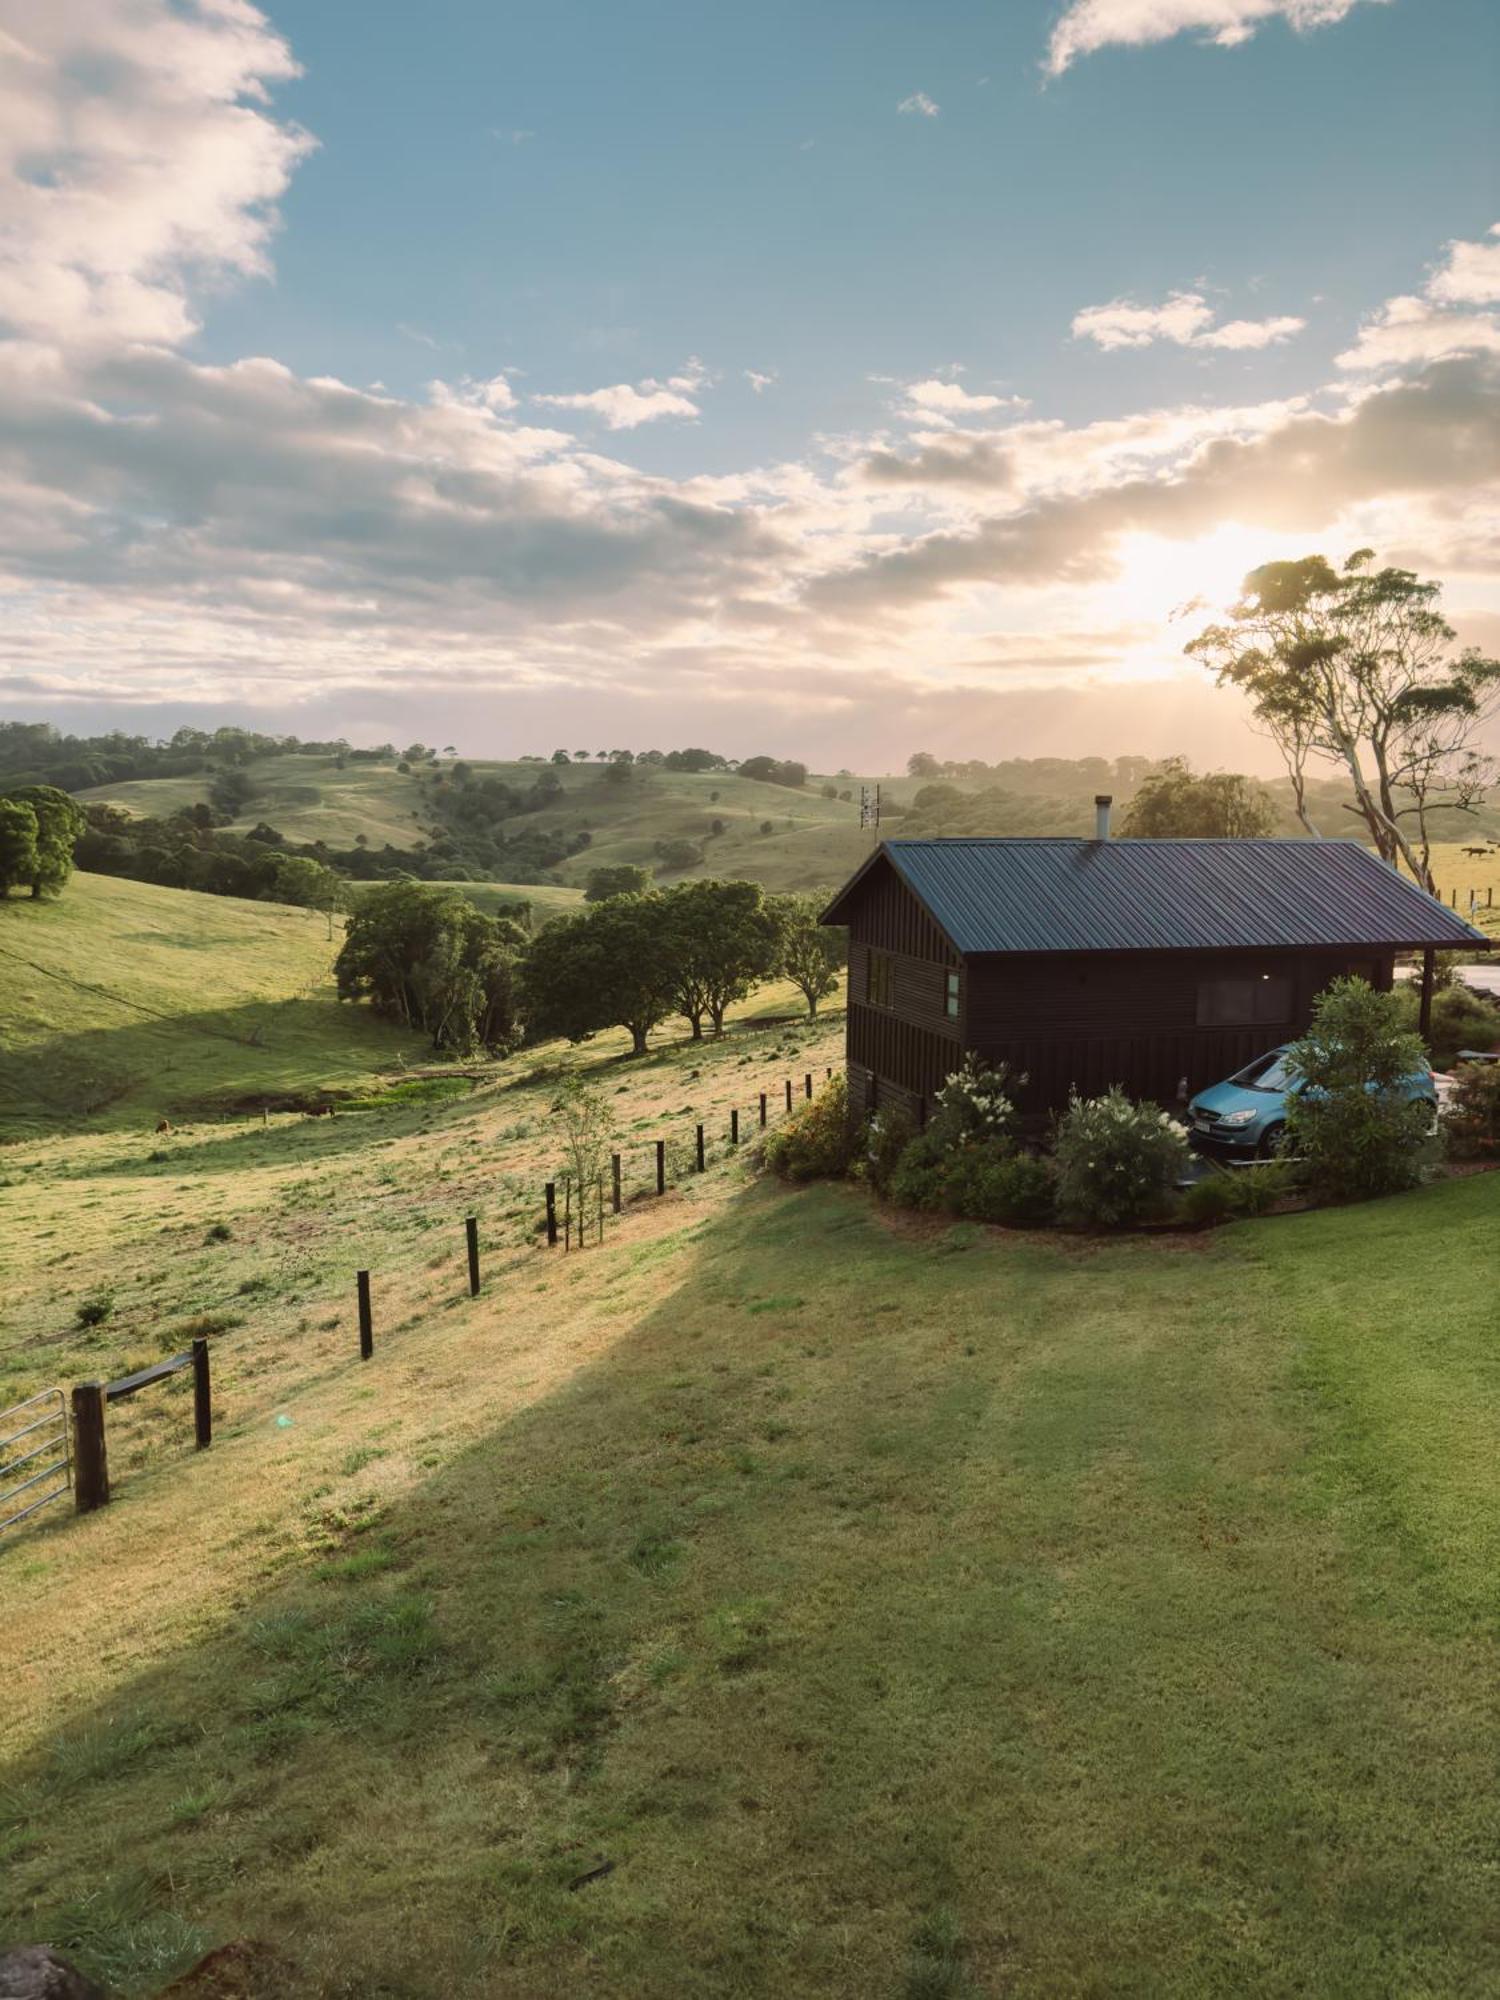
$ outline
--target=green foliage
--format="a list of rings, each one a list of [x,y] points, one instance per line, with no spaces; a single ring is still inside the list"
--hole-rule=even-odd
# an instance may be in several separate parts
[[[91,1328],[103,1324],[113,1315],[114,1301],[111,1294],[100,1292],[81,1300],[75,1309],[75,1322],[81,1328]]]
[[[864,1172],[871,1185],[882,1194],[889,1193],[892,1177],[905,1150],[917,1135],[916,1122],[904,1106],[898,1104],[882,1108],[869,1118],[865,1127]]]
[[[1500,1158],[1500,1062],[1461,1064],[1454,1073],[1454,1091],[1443,1115],[1443,1126],[1452,1152],[1457,1158],[1486,1160]]]
[[[806,784],[807,766],[795,760],[778,760],[768,756],[758,755],[741,761],[737,775],[743,778],[777,785],[798,790]]]
[[[1122,830],[1126,838],[1237,838],[1264,837],[1273,831],[1276,816],[1274,806],[1263,788],[1242,775],[1220,772],[1196,776],[1184,758],[1170,757],[1144,779],[1124,818]]]
[[[819,920],[827,899],[820,894],[788,894],[769,897],[767,904],[778,930],[772,970],[797,986],[807,1002],[810,1019],[816,1015],[819,1002],[837,988],[838,970],[847,960],[847,932],[822,925]]]
[[[0,896],[7,895],[13,887],[29,887],[36,878],[38,867],[39,823],[35,811],[29,804],[17,799],[0,798]]]
[[[1098,1098],[1086,1101],[1074,1095],[1057,1124],[1055,1146],[1058,1174],[1058,1210],[1064,1221],[1097,1227],[1121,1227],[1161,1218],[1170,1208],[1176,1184],[1188,1161],[1187,1135],[1181,1124],[1154,1105],[1135,1102],[1118,1086]]]
[[[658,862],[657,874],[677,874],[686,872],[701,866],[704,860],[703,850],[696,842],[683,838],[657,840],[654,845],[653,852]]]
[[[287,904],[313,909],[331,914],[343,906],[346,891],[339,877],[329,868],[308,856],[285,856],[277,862],[271,899]]]
[[[1451,1070],[1460,1050],[1467,1048],[1485,1051],[1500,1041],[1500,1007],[1488,997],[1456,981],[1434,992],[1427,1045],[1436,1069]],[[1404,982],[1395,992],[1399,1019],[1405,1028],[1415,1031],[1420,1017],[1420,994],[1414,984]]]
[[[633,1054],[645,1054],[648,1034],[672,1011],[676,984],[663,896],[656,894],[615,896],[573,917],[562,918],[544,928],[531,945],[521,976],[527,1028],[533,1037],[560,1035],[576,1042],[617,1024],[631,1033]]]
[[[612,1106],[601,1091],[576,1074],[569,1077],[551,1108],[562,1129],[566,1171],[579,1191],[590,1188],[603,1180],[617,1126]]]
[[[884,1177],[884,1192],[899,1206],[931,1211],[945,1207],[951,1150],[941,1135],[930,1127],[909,1137]]]
[[[10,820],[11,861],[6,861],[0,848],[0,893],[14,886],[30,886],[33,897],[57,896],[67,884],[73,870],[75,849],[86,827],[84,812],[65,792],[46,784],[13,788],[6,796],[11,806],[30,810],[36,825],[29,852],[25,819],[12,814]],[[30,872],[18,876],[11,871],[19,863]]]
[[[670,957],[675,1009],[690,1022],[694,1039],[700,1038],[705,1013],[721,1033],[727,1006],[747,996],[775,964],[778,942],[778,925],[758,883],[711,880],[678,885],[662,896],[666,932],[663,947]]]
[[[937,1134],[943,1143],[952,1147],[1013,1138],[1017,1116],[1010,1092],[1010,1074],[1008,1064],[991,1065],[972,1052],[966,1055],[959,1069],[949,1075],[937,1095],[929,1129]]]
[[[1429,1106],[1404,1095],[1403,1080],[1428,1067],[1421,1039],[1405,1027],[1401,1003],[1395,995],[1375,991],[1363,979],[1345,978],[1334,981],[1317,999],[1309,1032],[1291,1047],[1288,1060],[1303,1081],[1288,1103],[1288,1143],[1313,1191],[1327,1200],[1358,1200],[1411,1187],[1419,1181],[1431,1155]]]
[[[1181,1192],[1177,1206],[1177,1218],[1190,1228],[1210,1227],[1228,1220],[1238,1212],[1234,1179],[1228,1170],[1217,1170],[1209,1173]]]
[[[858,1135],[850,1123],[846,1078],[839,1072],[814,1097],[767,1137],[764,1149],[765,1162],[781,1179],[795,1182],[846,1176],[853,1158]]]
[[[618,895],[641,894],[648,892],[652,884],[647,869],[633,864],[620,865],[595,867],[588,872],[583,893],[585,902],[594,904]],[[610,770],[626,770],[628,776],[628,766],[614,765]]]
[[[394,882],[364,895],[347,922],[345,942],[334,964],[340,999],[368,999],[380,1014],[430,1033],[435,1048],[461,1052],[506,1049],[515,1043],[517,1031],[515,968],[524,935],[513,923],[481,914],[460,892],[411,882]]]
[[[1015,1226],[1032,1226],[1047,1223],[1055,1217],[1057,1194],[1057,1173],[1051,1161],[1032,1153],[1012,1151],[1007,1145],[994,1141],[960,1150],[954,1157],[949,1179],[949,1201],[965,1219]]]

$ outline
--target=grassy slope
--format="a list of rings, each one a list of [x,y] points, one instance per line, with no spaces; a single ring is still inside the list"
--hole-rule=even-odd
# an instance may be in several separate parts
[[[41,1129],[61,1118],[97,1117],[138,1126],[222,1091],[291,1091],[361,1080],[405,1057],[428,1054],[424,1041],[380,1027],[365,1012],[339,1008],[330,975],[334,951],[324,918],[310,912],[79,873],[56,903],[13,898],[0,902],[0,1136]]]
[[[216,1938],[271,1937],[298,1963],[280,1990],[333,1995],[786,1995],[1475,1993],[1493,1974],[1493,1760],[1499,1374],[1490,1323],[1493,1176],[1361,1210],[1248,1225],[1208,1238],[1099,1243],[887,1224],[856,1192],[758,1187],[726,1153],[664,1203],[634,1206],[604,1249],[565,1259],[530,1246],[538,1182],[557,1155],[544,1115],[554,1083],[516,1064],[472,1098],[336,1122],[188,1133],[159,1164],[121,1135],[39,1143],[0,1202],[0,1242],[47,1242],[52,1268],[17,1267],[24,1367],[80,1368],[68,1302],[110,1275],[120,1296],[93,1363],[174,1344],[191,1310],[242,1320],[215,1341],[220,1437],[195,1460],[180,1393],[114,1418],[118,1504],[83,1524],[58,1518],[0,1561],[0,1650],[11,1748],[5,1928],[66,1941],[132,1992]],[[732,1040],[601,1067],[639,1186],[657,1132],[676,1139],[833,1054],[836,1032],[741,1031]],[[354,1361],[349,1272],[376,1270],[377,1358]],[[487,1290],[464,1296],[460,1219],[483,1217]]]
[[[340,770],[333,758],[291,756],[257,760],[247,768],[257,792],[233,826],[241,832],[264,820],[295,842],[325,841],[334,848],[349,848],[362,833],[372,846],[409,847],[427,831],[415,776],[399,773],[394,766],[351,764]],[[163,817],[186,805],[208,800],[208,774],[193,778],[132,781],[78,793],[81,803],[114,803],[133,813]]]

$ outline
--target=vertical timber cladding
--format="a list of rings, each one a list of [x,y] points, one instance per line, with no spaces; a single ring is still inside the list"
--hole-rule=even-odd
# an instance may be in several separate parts
[[[897,1100],[918,1117],[956,1066],[962,1049],[962,1021],[949,1018],[946,1011],[947,974],[962,969],[962,960],[934,920],[888,864],[877,866],[862,885],[850,926],[848,1053],[850,1096],[856,1111],[864,1112]],[[871,1005],[871,954],[882,954],[889,966],[882,990],[889,994],[889,1005]]]

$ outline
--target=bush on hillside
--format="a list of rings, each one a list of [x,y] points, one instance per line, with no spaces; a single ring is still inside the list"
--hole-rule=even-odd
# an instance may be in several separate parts
[[[1288,1104],[1287,1141],[1309,1186],[1320,1198],[1358,1201],[1416,1185],[1432,1158],[1430,1106],[1405,1094],[1406,1079],[1427,1068],[1426,1050],[1418,1036],[1406,1027],[1401,996],[1377,991],[1360,978],[1345,978],[1334,981],[1316,1000],[1310,1030],[1290,1048],[1288,1062],[1304,1081]]]
[[[1176,1185],[1189,1159],[1186,1128],[1154,1105],[1136,1103],[1116,1086],[1097,1099],[1083,1101],[1075,1093],[1056,1127],[1055,1149],[1058,1174],[1058,1211],[1065,1221],[1099,1227],[1120,1227],[1160,1218],[1171,1209]]]
[[[1427,1042],[1434,1066],[1443,1072],[1452,1068],[1460,1049],[1487,1050],[1500,1042],[1500,1007],[1487,997],[1456,981],[1435,991],[1432,1006],[1431,1027]],[[1400,1025],[1415,1032],[1420,1010],[1420,993],[1414,985],[1408,984],[1398,988],[1395,995]]]
[[[848,1173],[856,1148],[856,1134],[850,1125],[846,1079],[838,1073],[807,1103],[800,1107],[784,1124],[769,1134],[763,1147],[766,1164],[781,1178],[798,1183],[823,1178],[842,1178]]]
[[[1500,1062],[1462,1064],[1454,1072],[1455,1090],[1443,1117],[1443,1126],[1452,1153],[1460,1159],[1483,1160],[1500,1158]]]

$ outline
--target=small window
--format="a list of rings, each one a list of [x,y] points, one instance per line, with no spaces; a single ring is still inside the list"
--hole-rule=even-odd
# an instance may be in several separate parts
[[[945,1016],[951,1020],[957,1020],[960,1012],[960,973],[955,970],[948,970],[945,979]]]
[[[873,1007],[890,1008],[894,1007],[894,991],[893,960],[888,953],[871,951],[869,958],[867,992],[868,1003]]]
[[[1200,982],[1197,998],[1197,1022],[1199,1026],[1214,1027],[1277,1025],[1287,1023],[1292,1017],[1291,981],[1287,976],[1273,973],[1250,973],[1239,976]]]

